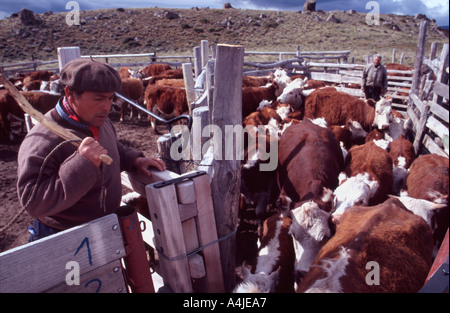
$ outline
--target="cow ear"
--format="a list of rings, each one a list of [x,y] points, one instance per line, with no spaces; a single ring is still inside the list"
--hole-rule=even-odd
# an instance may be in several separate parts
[[[366,102],[369,106],[374,107],[375,107],[376,104],[374,100],[372,99],[367,99]]]

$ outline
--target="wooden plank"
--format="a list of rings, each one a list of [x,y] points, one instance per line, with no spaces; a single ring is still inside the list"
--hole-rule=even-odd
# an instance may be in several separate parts
[[[428,119],[426,126],[432,131],[440,138],[441,138],[444,145],[444,150],[448,155],[449,151],[449,127],[444,125],[434,117],[430,116]]]
[[[164,181],[176,178],[178,178],[180,175],[173,172],[167,170],[162,172],[155,170],[149,170],[153,174],[149,177],[137,171],[129,172],[122,172],[121,177],[122,185],[126,187],[139,193],[140,194],[145,196],[146,194],[145,186],[148,184],[152,184],[160,181]]]
[[[411,83],[401,83],[390,81],[388,79],[388,85],[393,86],[407,87],[411,88],[412,84],[411,86]]]
[[[159,188],[154,187],[155,184],[146,185],[146,190],[155,238],[156,249],[157,249],[164,281],[174,292],[193,292],[190,276],[188,261],[186,255],[186,250],[182,228],[178,207],[175,185],[171,184],[167,186]]]
[[[449,110],[434,102],[429,102],[430,108],[432,113],[446,122],[449,123]]]
[[[357,89],[341,87],[333,87],[338,91],[343,92],[349,94],[353,96],[360,97],[364,97],[364,93],[361,89]]]
[[[442,83],[436,81],[435,83],[434,81],[433,92],[439,96],[449,99],[449,86]]]
[[[210,243],[218,239],[215,216],[214,211],[209,175],[206,174],[193,179],[194,184],[198,210],[197,221],[197,228],[199,243],[202,245],[211,244],[205,247],[202,251],[204,258],[208,284],[209,288],[209,292],[224,292],[225,290],[219,246],[217,242],[213,244]]]
[[[394,76],[388,75],[388,81],[395,80],[404,81],[408,81],[412,82],[413,77],[412,79],[412,77]]]
[[[410,118],[411,118],[414,128],[415,131],[417,131],[417,127],[419,124],[419,119],[412,108],[410,107],[412,106],[408,106],[407,109],[407,113]]]
[[[61,71],[62,68],[70,61],[81,57],[80,47],[58,47],[57,50],[58,60],[59,70]]]
[[[426,135],[425,135],[423,140],[423,144],[428,150],[431,153],[446,157],[450,156],[449,155],[445,153],[443,149],[438,145],[435,142],[430,136]]]
[[[66,264],[70,261],[78,262],[81,275],[91,271],[103,265],[125,256],[125,251],[117,217],[114,213],[86,224],[81,225],[59,233],[5,252],[0,254],[0,292],[39,292],[48,289],[65,282],[67,273]]]
[[[196,216],[197,214],[197,207],[195,201],[194,203],[186,204],[180,204],[178,205],[180,217],[180,219],[182,222]],[[194,193],[195,196],[195,191],[193,191]]]
[[[44,291],[46,293],[127,293],[127,287],[124,280],[121,262],[119,259],[110,263],[100,267],[92,271],[80,276],[80,285],[68,285],[66,282]]]
[[[410,96],[414,104],[421,113],[422,115],[424,111],[424,106],[423,102],[419,99],[417,95],[413,93],[411,93]]]
[[[195,249],[199,248],[199,241],[198,239],[196,222],[195,218],[191,218],[182,222],[182,228],[187,252],[190,253],[194,251]],[[206,274],[203,258],[198,254],[193,254],[192,256],[188,257],[188,261],[190,274],[191,278],[199,279],[205,276]]]
[[[423,111],[419,121],[418,125],[416,125],[416,132],[415,139],[413,145],[416,153],[418,156],[420,148],[420,144],[425,133],[426,129],[426,124],[430,108],[429,105],[425,105],[423,109]]]

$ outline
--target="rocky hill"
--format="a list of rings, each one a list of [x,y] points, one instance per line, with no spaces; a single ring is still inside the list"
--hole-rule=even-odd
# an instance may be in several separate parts
[[[382,53],[389,61],[394,47],[398,54],[405,53],[405,63],[412,64],[414,59],[420,22],[425,16],[421,15],[415,16],[381,15],[380,24],[371,26],[366,23],[366,13],[358,13],[354,11],[312,12],[272,11],[197,8],[187,9],[165,9],[159,8],[125,9],[117,9],[80,11],[80,25],[69,26],[66,22],[67,12],[57,13],[48,12],[24,17],[17,14],[0,21],[0,64],[15,63],[26,60],[56,60],[56,48],[64,46],[80,46],[82,54],[138,53],[155,52],[159,55],[191,55],[193,47],[198,46],[201,40],[209,40],[210,44],[222,43],[243,44],[247,50],[268,51],[295,51],[299,44],[302,51],[351,50],[356,62],[362,62],[365,54]],[[438,28],[434,21],[429,21],[427,43],[436,42],[443,43],[448,42],[448,33]]]

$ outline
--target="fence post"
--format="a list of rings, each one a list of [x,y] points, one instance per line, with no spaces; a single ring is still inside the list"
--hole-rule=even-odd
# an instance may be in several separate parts
[[[58,47],[57,50],[58,58],[59,70],[61,71],[62,68],[70,61],[77,58],[80,58],[81,56],[80,48],[78,47]]]
[[[193,51],[194,57],[194,62],[195,78],[198,78],[202,71],[201,60],[201,47],[199,46],[195,47],[194,47]]]
[[[231,141],[235,146],[236,140],[233,135],[234,131],[229,132],[229,126],[242,125],[242,91],[244,46],[218,45],[217,50],[214,85],[221,88],[214,88],[214,105],[212,113],[212,121],[214,126],[220,128],[222,134],[214,133],[214,147],[218,147],[222,152],[226,152],[226,147],[231,145],[226,141]],[[224,159],[223,154],[218,158],[216,153],[213,163],[214,175],[212,179],[211,186],[218,235],[219,239],[236,231],[240,196],[240,160],[231,150],[232,157],[226,153]],[[220,250],[225,288],[227,292],[231,291],[235,283],[235,262],[236,234],[220,242]]]
[[[192,64],[190,63],[184,63],[182,64],[183,74],[184,80],[187,98],[189,113],[189,115],[192,115],[192,104],[195,100],[195,93],[194,86],[193,73]]]
[[[202,69],[205,67],[208,62],[209,58],[209,45],[208,40],[202,40],[201,43],[201,63]]]
[[[420,27],[418,43],[416,53],[416,58],[414,67],[413,82],[412,80],[411,92],[417,95],[419,91],[420,79],[420,71],[423,61],[423,59],[425,51],[425,45],[427,25],[427,22],[428,21],[424,20],[420,22]]]

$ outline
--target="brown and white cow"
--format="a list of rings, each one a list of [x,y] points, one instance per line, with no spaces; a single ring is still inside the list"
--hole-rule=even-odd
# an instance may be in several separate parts
[[[387,199],[388,194],[392,194],[393,182],[393,167],[392,159],[388,152],[378,146],[372,141],[360,146],[353,146],[348,152],[344,173],[348,179],[343,182],[334,192],[335,196],[334,201],[335,210],[332,215],[335,222],[337,222],[342,214],[349,208],[355,205],[375,205],[380,203]]]
[[[283,293],[290,292],[294,292],[294,249],[292,237],[289,232],[291,225],[291,219],[280,214],[276,214],[268,218],[264,223],[263,228],[263,232],[257,258],[251,270],[244,263],[242,267],[243,282],[235,288],[234,292],[238,293],[247,292],[278,292]]]
[[[284,104],[288,104],[296,111],[300,111],[303,107],[303,88],[306,83],[307,78],[304,79],[298,78],[287,84],[282,93],[276,98],[279,102]]]
[[[379,100],[376,104],[371,99],[366,101],[360,99],[356,97],[343,92],[338,92],[334,87],[327,87],[321,89],[315,90],[311,95],[306,98],[305,107],[305,117],[313,119],[323,117],[327,121],[328,125],[344,125],[349,121],[358,121],[366,131],[370,131],[374,125],[379,129],[388,129],[391,118],[392,107],[390,102],[383,98]]]
[[[392,158],[393,162],[393,177],[394,181],[393,188],[393,194],[398,195],[400,194],[401,190],[406,189],[406,179],[408,174],[408,170],[414,160],[415,160],[416,156],[415,150],[412,143],[408,140],[402,135],[395,140],[391,142],[388,151]]]
[[[327,242],[319,252],[313,264],[296,291],[311,293],[318,292],[341,293],[365,293],[385,292],[395,293],[418,292],[423,285],[432,262],[432,239],[431,230],[424,220],[408,211],[399,200],[391,198],[380,204],[371,207],[355,206],[346,211],[337,227],[335,235]]]
[[[278,175],[278,183],[281,191],[279,196],[287,196],[291,201],[296,202],[314,199],[316,197],[322,197],[324,187],[333,190],[338,186],[338,176],[343,167],[344,162],[339,143],[337,142],[333,133],[330,128],[324,128],[314,124],[308,118],[287,128],[284,132],[280,139],[278,157],[279,162]]]
[[[436,253],[440,246],[445,235],[446,231],[449,226],[449,207],[448,203],[449,187],[449,159],[445,157],[434,154],[426,154],[420,156],[414,160],[409,169],[409,173],[406,182],[407,192],[410,197],[429,201],[438,205],[434,207],[430,221],[430,225],[433,231],[434,248]]]
[[[255,112],[263,100],[266,100],[270,102],[276,99],[275,93],[276,89],[276,83],[269,84],[271,85],[260,87],[242,87],[242,117],[244,118],[253,112]]]

